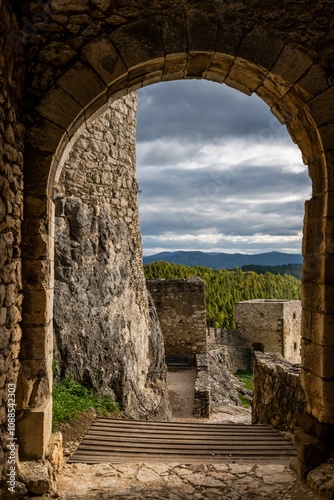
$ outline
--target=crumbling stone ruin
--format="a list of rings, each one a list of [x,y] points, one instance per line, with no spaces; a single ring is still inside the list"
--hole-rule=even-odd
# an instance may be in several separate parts
[[[253,361],[252,355],[254,351],[279,353],[286,359],[292,363],[300,363],[301,337],[301,301],[296,300],[255,299],[236,303],[235,310],[237,330],[228,330],[213,328],[208,328],[208,342],[210,346],[220,346],[224,351],[228,368],[233,373],[239,369],[248,371],[252,369]]]
[[[198,353],[205,353],[207,350],[207,339],[206,316],[204,286],[204,281],[197,277],[194,277],[187,280],[181,279],[172,280],[156,279],[146,281],[148,289],[153,299],[161,327],[164,339],[166,356],[188,356],[193,357]]]
[[[301,301],[295,300],[255,299],[236,303],[236,312],[237,330],[240,332],[243,346],[257,351],[268,352],[279,352],[284,358],[293,363],[300,363],[301,325]]]
[[[243,390],[242,386],[233,375],[236,370],[241,369],[251,370],[251,349],[244,347],[235,347],[235,340],[239,338],[238,332],[230,332],[231,345],[213,345],[208,342],[208,330],[206,326],[205,291],[204,281],[197,277],[192,277],[187,280],[183,279],[150,279],[146,282],[154,303],[162,330],[168,365],[168,357],[180,358],[182,364],[182,357],[190,358],[192,364],[196,366],[197,375],[195,382],[194,410],[193,414],[197,417],[209,417],[213,408],[226,405],[240,405],[237,388]]]
[[[292,138],[299,146],[312,181],[312,196],[305,206],[303,241],[301,381],[307,404],[307,419],[303,421],[298,446],[299,474],[305,476],[308,470],[317,466],[310,449],[316,445],[325,452],[317,457],[318,462],[327,458],[334,448],[333,279],[333,217],[334,125],[333,90],[334,54],[332,45],[334,4],[324,0],[304,0],[300,2],[214,1],[145,2],[86,0],[25,0],[21,2],[1,0],[0,62],[1,66],[0,187],[0,280],[0,327],[1,404],[0,419],[2,438],[0,449],[1,481],[5,487],[9,453],[7,416],[10,409],[8,394],[9,383],[16,386],[16,441],[20,458],[43,462],[51,433],[52,349],[53,329],[55,210],[53,196],[64,164],[77,139],[106,105],[142,86],[173,79],[204,78],[229,85],[248,94],[255,93],[266,102],[276,117],[285,124]],[[134,279],[129,287],[136,295],[137,285]]]

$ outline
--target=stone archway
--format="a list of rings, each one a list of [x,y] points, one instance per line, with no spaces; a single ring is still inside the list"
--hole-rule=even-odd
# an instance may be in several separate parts
[[[143,0],[141,9],[123,7],[113,13],[105,2],[93,1],[95,16],[85,36],[75,42],[71,32],[55,43],[46,25],[63,23],[63,28],[84,22],[91,12],[86,0],[69,1],[53,0],[41,8],[45,24],[36,23],[30,40],[33,57],[31,64],[31,121],[25,157],[26,181],[25,215],[23,249],[24,255],[24,323],[23,346],[30,344],[34,349],[24,349],[19,385],[19,404],[25,415],[21,423],[21,435],[34,426],[40,436],[37,454],[42,456],[50,434],[52,298],[52,282],[54,218],[52,192],[63,162],[79,130],[115,98],[145,85],[173,79],[204,78],[229,85],[248,94],[254,92],[265,101],[278,119],[287,126],[292,138],[298,145],[308,166],[313,186],[313,197],[306,205],[303,250],[304,257],[303,282],[303,381],[308,401],[308,411],[320,422],[334,425],[333,381],[333,363],[334,344],[331,333],[334,312],[332,296],[333,281],[330,266],[332,258],[333,164],[334,133],[332,100],[334,94],[328,80],[329,60],[326,50],[318,51],[319,37],[316,33],[313,39],[303,38],[303,23],[296,19],[293,28],[284,33],[289,19],[289,11],[282,16],[275,10],[275,21],[264,9],[254,10],[254,22],[249,23],[249,12],[243,11],[243,3],[199,2],[196,8],[186,2],[176,5],[168,1],[165,6],[147,7]],[[24,383],[28,376],[38,382],[33,384]],[[27,18],[34,19],[35,13],[28,10]],[[100,29],[102,24],[109,27],[102,35]]]

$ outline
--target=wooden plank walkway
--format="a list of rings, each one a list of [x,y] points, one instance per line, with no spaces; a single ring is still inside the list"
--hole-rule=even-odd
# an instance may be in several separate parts
[[[77,462],[93,464],[105,462],[113,463],[132,462],[191,463],[242,463],[273,464],[278,463],[287,465],[296,454],[293,444],[285,437],[267,426],[259,425],[244,425],[166,422],[141,421],[105,418],[97,418],[94,422],[80,445],[68,462],[72,463]]]

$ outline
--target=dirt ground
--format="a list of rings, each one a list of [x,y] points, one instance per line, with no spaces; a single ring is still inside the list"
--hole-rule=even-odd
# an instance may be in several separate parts
[[[172,409],[173,418],[192,418],[193,414],[194,400],[194,394],[196,375],[196,368],[188,369],[182,369],[169,368],[167,377],[168,393],[169,398]]]
[[[169,369],[167,379],[169,399],[172,407],[172,420],[177,421],[196,421],[198,418],[193,417],[194,393],[196,376],[196,369],[174,369]],[[238,423],[251,424],[251,409],[232,405],[219,408],[215,408],[212,412],[209,419],[205,418],[200,418],[201,422],[223,422],[227,424]]]

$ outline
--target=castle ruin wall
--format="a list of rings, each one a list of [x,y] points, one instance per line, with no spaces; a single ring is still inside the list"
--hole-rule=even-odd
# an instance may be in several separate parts
[[[300,363],[301,329],[301,301],[266,299],[255,299],[236,303],[236,314],[237,328],[240,332],[242,346],[265,352],[281,353],[283,357],[292,362],[296,363]]]
[[[152,296],[159,319],[164,339],[166,355],[184,355],[193,356],[198,353],[207,351],[207,335],[204,284],[203,280],[196,278],[190,278],[187,280],[165,280],[161,279],[147,280],[147,287]]]

